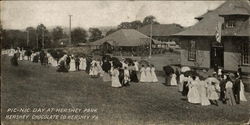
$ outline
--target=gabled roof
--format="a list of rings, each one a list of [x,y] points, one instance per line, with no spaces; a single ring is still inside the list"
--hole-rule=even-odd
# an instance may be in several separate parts
[[[141,33],[136,30],[132,29],[121,29],[105,37],[104,38],[91,43],[89,44],[92,45],[100,45],[106,42],[112,45],[117,46],[138,46],[148,44],[150,43],[150,38],[147,36]],[[153,41],[156,45],[159,41],[153,40]]]
[[[181,25],[175,24],[153,24],[152,27],[152,36],[169,36],[173,34],[175,34],[179,32],[183,31],[183,27],[179,26]],[[145,26],[144,26],[140,28],[139,29],[138,31],[148,36],[150,36],[151,30],[151,26],[150,24]]]
[[[223,17],[219,16],[222,14],[233,14],[231,15],[238,14],[244,14],[245,12],[249,12],[247,13],[250,14],[250,6],[248,1],[246,0],[229,0],[224,3],[216,9],[212,11],[208,11],[208,12],[199,17],[196,17],[196,19],[202,19],[194,25],[179,33],[173,35],[176,36],[214,36],[216,31],[216,28],[219,22],[220,23],[222,24],[224,21]],[[250,36],[249,29],[248,27],[241,27],[243,28],[239,30],[233,35],[239,36],[243,36],[245,35]],[[234,10],[239,10],[236,12],[234,12]],[[239,9],[233,9],[235,8],[241,8]]]

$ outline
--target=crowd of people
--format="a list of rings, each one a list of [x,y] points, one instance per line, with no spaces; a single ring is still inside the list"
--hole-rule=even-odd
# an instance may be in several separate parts
[[[11,59],[11,64],[18,67],[18,60],[28,60],[34,62],[39,62],[45,66],[50,65],[56,67],[58,72],[64,72],[85,71],[90,77],[95,78],[102,77],[104,82],[111,82],[111,87],[118,87],[129,86],[131,82],[135,83],[158,82],[158,79],[156,75],[154,65],[146,64],[139,65],[139,64],[136,60],[128,59],[124,59],[120,60],[114,57],[107,56],[103,56],[102,59],[96,59],[90,56],[77,56],[73,55],[65,54],[59,59],[54,59],[51,54],[42,50],[38,52],[27,51],[23,49],[16,49],[8,50],[8,52],[3,52],[13,57]],[[242,101],[247,101],[247,100],[244,94],[244,86],[241,75],[241,70],[239,69],[237,73],[233,74],[228,73],[228,74],[223,73],[222,69],[218,69],[213,75],[206,78],[198,74],[188,73],[193,71],[190,71],[170,73],[170,80],[169,78],[170,85],[177,86],[182,95],[186,97],[189,103],[198,104],[205,106],[212,104],[218,106],[219,99],[223,104],[233,105],[238,104]],[[140,76],[138,79],[138,74]]]
[[[206,78],[198,74],[190,74],[182,72],[180,74],[177,80],[178,82],[178,86],[179,90],[182,94],[182,95],[186,97],[189,103],[198,104],[205,106],[210,105],[214,105],[218,106],[218,101],[220,101],[224,104],[233,105],[238,104],[242,101],[247,101],[247,100],[244,94],[244,85],[242,81],[241,73],[240,72],[234,73],[236,74],[228,73],[222,73],[221,69],[217,70],[219,71],[213,73],[213,75],[209,76]],[[191,72],[193,71],[188,71]]]
[[[84,71],[92,78],[103,77],[103,82],[112,82],[111,87],[116,87],[129,86],[131,82],[136,83],[140,82],[144,83],[149,82],[158,82],[158,79],[156,75],[154,65],[147,64],[139,66],[139,63],[135,60],[128,59],[124,59],[124,58],[120,60],[114,57],[105,56],[101,59],[97,59],[90,56],[79,56],[71,54],[64,54],[60,59],[56,59],[48,52],[42,51],[44,50],[38,51],[31,51],[18,48],[16,49],[10,49],[3,53],[5,53],[12,57],[11,60],[12,65],[18,66],[18,61],[26,60],[37,63],[40,62],[42,66],[47,66],[52,65],[50,66],[57,67],[57,72],[65,72]],[[138,79],[138,74],[140,76]]]

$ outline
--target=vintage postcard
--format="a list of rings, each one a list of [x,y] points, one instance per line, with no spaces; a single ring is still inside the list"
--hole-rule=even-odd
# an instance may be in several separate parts
[[[250,125],[250,0],[184,1],[103,1],[96,1],[1,1],[1,28],[1,124],[8,125],[147,125]]]

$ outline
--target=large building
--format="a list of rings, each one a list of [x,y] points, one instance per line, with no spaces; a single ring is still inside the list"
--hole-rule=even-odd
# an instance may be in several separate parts
[[[148,51],[150,43],[150,37],[147,36],[141,33],[136,30],[132,29],[121,29],[101,39],[94,42],[90,43],[91,48],[94,49],[103,51],[105,53],[122,52],[127,54],[125,55],[131,55],[135,56],[137,55],[146,54],[147,55],[149,51]],[[152,44],[156,44],[161,42],[154,40],[153,41],[152,39]]]
[[[245,0],[229,0],[224,3],[215,10],[210,10],[206,13],[198,17],[194,17],[199,21],[196,24],[179,33],[173,35],[180,39],[180,45],[183,50],[181,52],[181,65],[184,65],[202,68],[212,68],[216,66],[220,66],[229,71],[236,71],[239,64],[242,68],[243,72],[250,73],[250,10],[250,6],[249,1]]]

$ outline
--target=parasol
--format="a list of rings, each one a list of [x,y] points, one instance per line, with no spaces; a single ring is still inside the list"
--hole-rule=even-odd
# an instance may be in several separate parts
[[[186,66],[181,68],[181,72],[184,72],[192,70],[188,67]]]
[[[185,77],[189,76],[193,77],[194,76],[199,76],[199,74],[195,71],[190,71],[192,70],[184,72],[184,76],[187,76]]]
[[[207,83],[212,83],[212,82],[216,84],[219,84],[221,82],[216,78],[214,77],[210,77],[205,80]]]

